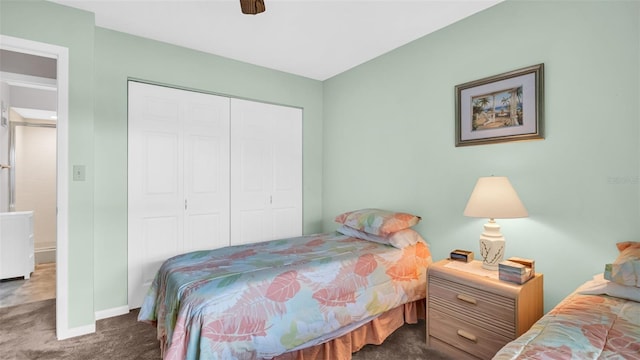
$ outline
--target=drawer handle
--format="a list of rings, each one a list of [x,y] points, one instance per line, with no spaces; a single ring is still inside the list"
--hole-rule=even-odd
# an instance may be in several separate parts
[[[458,294],[457,296],[457,300],[458,299],[465,302],[476,305],[477,303],[476,299],[470,296],[469,296],[462,294]]]
[[[471,341],[475,343],[477,343],[477,337],[474,335],[464,330],[457,330],[457,335]]]

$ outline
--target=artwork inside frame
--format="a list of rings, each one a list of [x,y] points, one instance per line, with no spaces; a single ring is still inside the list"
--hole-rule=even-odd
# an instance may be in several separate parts
[[[544,79],[544,64],[539,64],[455,86],[455,113],[456,117],[455,130],[455,147],[464,146],[536,139],[543,139]]]

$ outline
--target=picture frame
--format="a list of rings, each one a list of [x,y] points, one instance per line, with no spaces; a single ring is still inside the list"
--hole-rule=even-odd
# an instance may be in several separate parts
[[[543,139],[544,79],[544,64],[542,63],[493,76],[469,82],[455,86],[455,147],[464,146],[539,139]]]

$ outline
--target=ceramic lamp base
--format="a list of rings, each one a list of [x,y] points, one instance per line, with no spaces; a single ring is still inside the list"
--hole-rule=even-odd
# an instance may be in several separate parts
[[[500,231],[500,226],[492,219],[484,225],[484,231],[480,237],[480,254],[483,259],[482,267],[488,270],[497,271],[498,269],[498,264],[503,261],[505,250],[505,240]]]

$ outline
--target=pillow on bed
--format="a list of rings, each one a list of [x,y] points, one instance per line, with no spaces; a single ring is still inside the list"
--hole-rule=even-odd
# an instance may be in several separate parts
[[[388,245],[401,249],[411,245],[415,245],[418,241],[426,242],[419,233],[412,229],[404,229],[390,234],[386,236],[373,235],[350,227],[342,224],[337,230],[338,232],[348,236]]]
[[[595,295],[604,294],[611,296],[640,302],[640,288],[629,286],[625,286],[605,279],[602,273],[592,277],[594,278],[581,286],[576,290],[580,294],[591,294]]]
[[[640,287],[640,242],[622,242],[616,244],[620,254],[612,264],[606,264],[605,267],[604,278],[622,285]]]
[[[346,225],[350,227],[370,234],[383,236],[409,228],[417,224],[422,219],[418,216],[400,212],[394,212],[378,209],[361,209],[348,212],[338,215],[335,219],[336,222]]]

